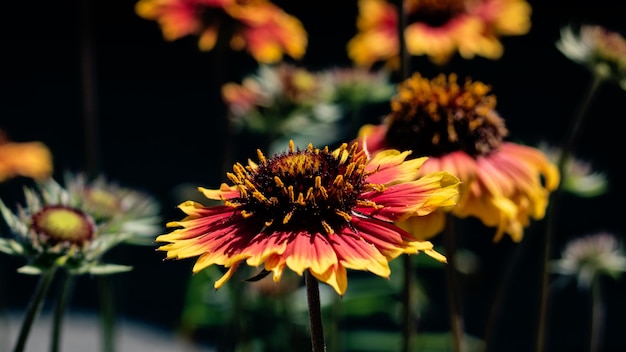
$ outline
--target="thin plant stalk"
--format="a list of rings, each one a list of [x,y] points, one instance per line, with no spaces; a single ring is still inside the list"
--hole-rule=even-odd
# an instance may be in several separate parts
[[[57,352],[61,351],[61,336],[63,321],[68,304],[73,291],[75,281],[75,277],[73,274],[66,272],[62,283],[60,287],[59,297],[57,299],[54,310],[51,343],[51,352]]]
[[[316,278],[307,270],[305,273],[305,280],[307,297],[310,329],[312,348],[312,352],[325,352],[326,350],[324,338],[323,326],[321,310],[321,304],[319,292],[319,284]]]
[[[456,269],[456,240],[453,223],[453,215],[449,213],[446,216],[446,224],[443,235],[444,237],[444,245],[447,261],[445,268],[447,285],[448,301],[450,320],[450,325],[452,337],[453,347],[452,351],[457,352],[462,352],[464,344],[463,340],[464,330],[464,324],[460,304],[460,287],[458,283],[458,277]]]
[[[552,244],[555,226],[555,217],[557,213],[558,201],[560,197],[562,181],[550,197],[546,214],[545,235],[543,236],[542,251],[542,263],[540,285],[540,301],[536,337],[536,352],[544,352],[545,348],[548,323],[549,299],[550,286],[549,277],[550,272],[549,267],[552,251]],[[572,153],[573,146],[579,135],[587,111],[600,86],[605,81],[602,76],[594,73],[590,84],[585,94],[578,107],[566,133],[557,164],[558,170],[560,175],[564,174],[566,162]]]
[[[525,239],[520,245],[515,247],[513,255],[509,259],[504,271],[499,281],[498,286],[493,298],[486,324],[483,342],[484,340],[484,347],[483,352],[487,352],[495,350],[493,345],[493,341],[496,334],[498,325],[497,323],[500,316],[501,309],[505,300],[512,279],[515,278],[515,272],[523,252],[525,252],[526,247],[529,242],[529,239]]]
[[[413,351],[414,339],[416,326],[413,312],[415,305],[413,291],[414,281],[415,281],[413,273],[412,256],[408,255],[402,256],[403,272],[402,304],[403,309],[402,310],[402,352],[408,352]]]
[[[54,278],[56,271],[56,266],[53,266],[42,273],[40,277],[30,302],[29,302],[25,316],[21,326],[18,338],[15,346],[13,352],[24,352],[27,340],[34,322],[39,315],[49,288]]]
[[[604,303],[600,279],[597,277],[593,279],[591,289],[591,318],[590,341],[589,352],[597,352],[601,351],[601,338],[604,326],[605,305]]]
[[[405,255],[402,260],[403,267],[402,310],[402,352],[408,352],[413,351],[414,338],[416,327],[416,318],[414,312],[417,304],[414,301],[413,287],[415,286],[414,270],[411,256]],[[407,16],[404,10],[404,0],[394,0],[398,13],[398,25],[397,29],[399,48],[399,65],[398,74],[399,82],[409,78],[410,74],[410,57],[407,51],[406,46],[404,32],[408,21]]]
[[[115,311],[113,301],[113,291],[110,280],[109,275],[103,275],[98,277],[98,285],[100,308],[100,323],[102,331],[102,352],[115,352]]]

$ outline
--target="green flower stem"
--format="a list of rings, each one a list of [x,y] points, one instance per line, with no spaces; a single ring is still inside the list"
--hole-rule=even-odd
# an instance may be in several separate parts
[[[51,352],[58,352],[62,350],[60,347],[62,326],[63,320],[70,297],[74,287],[75,277],[72,273],[66,273],[61,287],[60,288],[59,296],[56,303],[54,312],[53,321],[51,343]]]
[[[321,303],[319,293],[319,284],[316,278],[307,270],[305,273],[305,279],[309,316],[310,328],[312,347],[312,352],[325,352],[326,350],[325,345],[321,309]]]
[[[601,351],[601,338],[604,325],[605,306],[604,303],[600,279],[597,277],[593,279],[591,290],[591,318],[590,341],[590,345],[589,352],[596,352]]]
[[[413,288],[415,283],[413,272],[412,260],[412,256],[408,255],[402,256],[403,262],[403,278],[402,301],[403,308],[402,311],[402,352],[409,352],[414,350],[413,345],[414,341],[415,329],[414,309],[415,305],[413,292]]]
[[[403,309],[402,324],[403,328],[402,335],[402,351],[405,352],[413,351],[414,337],[416,328],[415,325],[414,308],[416,304],[414,301],[413,288],[415,283],[411,256],[405,255],[403,258],[403,280],[402,299]],[[404,31],[407,25],[408,20],[406,12],[404,10],[404,0],[394,0],[398,13],[398,25],[397,29],[399,45],[399,60],[398,81],[402,81],[410,77],[411,72],[410,63],[410,56],[407,51]]]
[[[457,352],[462,352],[464,344],[463,342],[464,328],[463,318],[461,313],[460,300],[460,293],[459,289],[455,255],[456,255],[456,241],[453,223],[453,217],[449,212],[446,216],[446,224],[443,235],[444,237],[444,246],[447,260],[446,271],[446,279],[448,287],[447,291],[451,330],[453,341],[453,347],[452,351]]]
[[[101,322],[100,323],[102,331],[102,352],[115,352],[115,316],[113,300],[113,291],[111,285],[110,278],[106,275],[97,276],[99,297]]]
[[[499,319],[500,315],[503,311],[502,307],[512,280],[516,277],[515,273],[523,253],[525,253],[528,246],[529,240],[525,239],[523,242],[516,246],[512,255],[509,259],[500,280],[499,279],[497,289],[494,295],[485,327],[485,331],[483,339],[484,343],[484,347],[483,352],[495,351],[495,347],[493,345],[494,337],[496,336],[498,325],[497,323]]]
[[[540,291],[540,302],[536,336],[536,352],[544,352],[545,348],[548,322],[549,298],[550,287],[549,276],[550,272],[549,268],[549,264],[551,257],[553,236],[558,205],[563,182],[560,182],[556,190],[551,194],[546,212],[545,235],[543,236],[542,251],[542,261]],[[571,121],[563,143],[557,165],[559,173],[562,177],[567,159],[569,158],[576,140],[577,139],[587,111],[600,86],[604,82],[604,78],[599,75],[594,74],[591,82]]]
[[[24,352],[27,340],[27,339],[34,322],[40,313],[42,307],[48,290],[56,272],[57,266],[53,266],[42,273],[37,284],[37,286],[29,303],[22,325],[20,329],[19,336],[14,349],[13,352]]]

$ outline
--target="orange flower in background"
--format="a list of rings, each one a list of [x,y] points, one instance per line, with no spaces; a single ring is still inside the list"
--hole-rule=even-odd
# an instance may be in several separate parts
[[[461,180],[460,195],[457,206],[448,210],[460,217],[477,217],[487,226],[497,228],[494,240],[499,241],[506,232],[516,242],[523,238],[523,229],[529,225],[531,219],[540,219],[544,217],[550,191],[556,190],[560,177],[557,167],[538,149],[504,141],[508,133],[503,120],[495,111],[496,97],[488,94],[491,88],[480,82],[474,82],[468,79],[462,84],[458,84],[456,75],[441,75],[429,81],[417,73],[401,83],[396,96],[391,103],[391,111],[382,125],[366,125],[359,131],[359,137],[368,151],[372,153],[389,148],[412,150],[414,157],[428,156],[428,159],[420,169],[420,174],[443,170],[455,175]],[[439,211],[426,217],[413,217],[399,225],[422,239],[427,239],[441,232],[444,226],[444,211]]]
[[[52,154],[46,145],[40,142],[15,142],[9,141],[0,129],[0,182],[19,176],[29,177],[38,180],[47,178],[53,173],[53,167]]]
[[[404,32],[408,54],[419,56],[426,55],[436,64],[446,64],[457,51],[465,60],[479,56],[491,59],[499,59],[503,53],[500,36],[523,35],[529,31],[531,7],[525,0],[449,0],[445,1],[433,0],[424,1],[410,0],[404,2],[408,24]],[[369,66],[378,61],[387,61],[398,56],[399,51],[397,30],[398,22],[397,7],[385,0],[359,0],[358,33],[348,44],[348,54],[357,65]]]
[[[229,269],[213,286],[217,289],[230,279],[242,262],[254,267],[264,264],[264,270],[272,272],[274,281],[278,283],[286,267],[301,276],[306,269],[316,278],[334,288],[342,296],[347,288],[347,269],[366,270],[385,278],[390,276],[389,261],[404,253],[415,254],[421,251],[441,261],[446,259],[434,250],[431,242],[415,240],[409,233],[393,225],[392,221],[429,214],[441,206],[452,206],[458,194],[458,179],[445,172],[437,172],[418,177],[418,170],[426,158],[405,160],[410,153],[393,150],[384,151],[371,158],[354,144],[350,148],[346,143],[334,150],[313,148],[310,144],[305,150],[296,149],[292,142],[288,151],[277,154],[268,159],[259,151],[259,164],[250,161],[247,166],[235,164],[232,173],[227,174],[233,185],[222,184],[218,190],[198,188],[208,199],[224,201],[224,205],[207,207],[192,201],[183,202],[179,207],[187,216],[182,220],[168,223],[167,227],[179,227],[172,232],[157,237],[156,242],[169,242],[157,249],[167,252],[168,259],[179,259],[199,256],[193,268],[195,273],[217,263]]]
[[[360,0],[358,3],[359,14],[357,20],[357,26],[358,32],[347,44],[348,55],[357,66],[370,67],[377,62],[382,61],[393,67],[397,66],[399,49],[397,30],[398,16],[396,7],[390,3],[384,0]]]
[[[306,50],[307,42],[307,34],[300,21],[267,0],[140,0],[136,5],[135,10],[140,17],[158,22],[166,40],[171,41],[190,35],[195,35],[199,37],[198,41],[199,49],[203,51],[210,51],[215,47],[219,35],[227,35],[230,46],[233,50],[247,50],[260,63],[274,63],[280,61],[285,54],[297,59],[302,58]]]

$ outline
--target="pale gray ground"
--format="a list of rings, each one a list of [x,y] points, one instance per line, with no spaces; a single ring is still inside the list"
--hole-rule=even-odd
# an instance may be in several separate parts
[[[191,346],[178,338],[174,334],[141,322],[118,318],[116,326],[116,352],[123,352],[212,352],[213,350],[205,347]],[[71,313],[66,316],[63,327],[62,352],[99,352],[101,340],[99,321],[97,315],[89,312],[83,313]],[[49,352],[49,347],[51,324],[51,315],[44,311],[36,322],[29,336],[26,352]],[[11,352],[19,331],[22,317],[18,312],[1,312],[0,317],[0,352]]]

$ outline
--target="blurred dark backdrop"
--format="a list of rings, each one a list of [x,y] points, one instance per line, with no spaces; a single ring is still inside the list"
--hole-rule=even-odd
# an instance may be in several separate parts
[[[255,70],[256,64],[244,53],[231,53],[227,66],[216,70],[214,52],[198,52],[194,36],[166,43],[156,23],[139,18],[134,11],[135,1],[6,1],[1,4],[0,125],[14,141],[43,141],[53,151],[57,176],[68,170],[96,169],[120,183],[149,191],[162,201],[165,222],[180,217],[175,207],[180,202],[173,190],[182,183],[215,187],[223,180],[221,160],[224,150],[224,134],[217,127],[224,114],[219,100],[218,73],[235,82]],[[506,120],[512,139],[532,144],[545,140],[554,144],[561,142],[562,134],[591,77],[585,69],[564,57],[554,46],[561,28],[570,23],[595,23],[623,33],[626,28],[626,8],[622,1],[578,1],[529,1],[533,8],[531,32],[524,36],[502,38],[506,50],[501,60],[491,61],[479,58],[467,61],[456,58],[446,68],[438,69],[423,58],[413,58],[413,68],[428,76],[451,70],[491,84],[498,99],[498,111]],[[623,129],[617,127],[624,115],[625,92],[615,85],[606,84],[593,104],[575,152],[609,174],[611,193],[595,199],[567,198],[555,246],[555,255],[569,237],[606,230],[624,237],[622,218],[624,189],[620,150]],[[110,254],[111,261],[135,266],[134,271],[115,277],[119,313],[169,328],[176,327],[193,261],[163,262],[163,255],[150,247],[119,248]],[[356,1],[283,1],[275,2],[302,21],[310,36],[307,54],[299,64],[311,69],[350,65],[344,46],[355,33]],[[530,350],[537,304],[538,238],[528,237],[523,258],[515,275],[499,328],[500,339],[524,352]],[[465,244],[483,258],[481,274],[468,279],[467,332],[480,336],[491,295],[507,261],[518,245],[506,240],[492,245],[490,236],[475,236]],[[587,322],[587,296],[573,288],[553,301],[551,343],[569,351],[580,351]],[[16,274],[14,269],[23,264],[19,259],[1,255],[0,259],[2,307],[23,310],[36,279]],[[608,296],[607,352],[626,348],[621,330],[626,307],[622,299],[625,281],[606,282]],[[95,280],[81,277],[72,305],[91,309],[97,305]],[[86,131],[84,103],[86,94],[95,98],[95,136]],[[239,159],[252,156],[256,146],[246,140],[238,140]],[[2,195],[14,195],[17,180],[0,184]],[[441,281],[442,272],[432,272],[432,282]],[[86,76],[93,78],[91,91],[84,86]],[[433,323],[432,329],[446,329],[439,323]],[[85,71],[84,58],[92,63]]]

